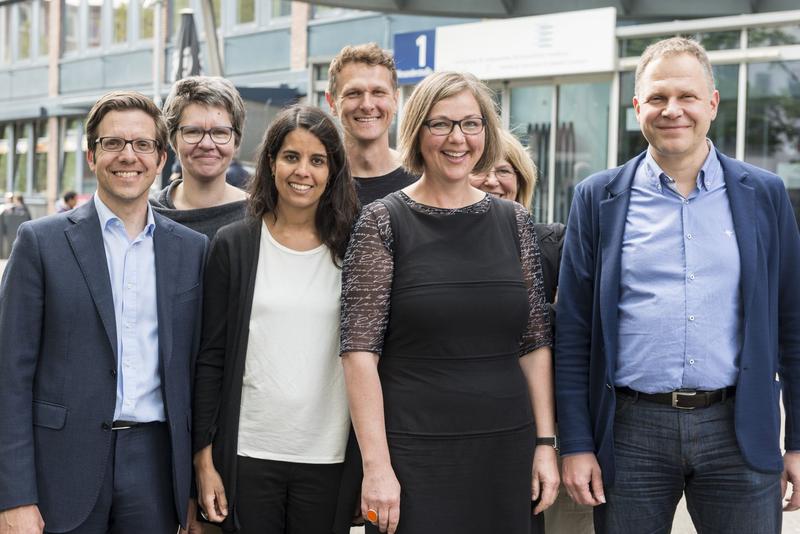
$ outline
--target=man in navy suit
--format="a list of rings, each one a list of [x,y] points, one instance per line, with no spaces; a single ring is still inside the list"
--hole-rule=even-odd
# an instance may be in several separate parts
[[[643,54],[637,68],[633,104],[649,150],[620,167],[592,175],[577,186],[569,218],[560,274],[556,351],[556,385],[564,483],[573,500],[595,507],[595,526],[599,533],[669,533],[678,500],[685,494],[687,507],[699,533],[780,533],[782,500],[788,479],[794,488],[785,510],[800,508],[800,433],[794,427],[800,413],[800,299],[800,236],[784,184],[777,175],[722,155],[706,137],[720,102],[706,51],[695,42],[678,37],[652,44]],[[785,455],[779,443],[781,389],[786,410]]]
[[[78,532],[175,534],[179,523],[186,526],[191,484],[190,408],[192,373],[199,336],[202,274],[207,238],[154,213],[148,205],[148,190],[165,163],[167,132],[159,109],[142,94],[118,91],[101,97],[87,118],[88,163],[97,177],[97,194],[78,209],[22,224],[0,287],[0,533]]]

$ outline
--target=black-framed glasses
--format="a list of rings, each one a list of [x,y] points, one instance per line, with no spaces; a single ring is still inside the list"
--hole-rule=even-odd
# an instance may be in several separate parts
[[[207,129],[194,126],[183,126],[178,128],[183,141],[189,144],[199,144],[206,135],[209,135],[212,141],[216,144],[227,144],[231,139],[234,131],[233,127],[220,126]]]
[[[457,124],[464,135],[477,135],[483,131],[487,120],[483,117],[471,117],[460,120],[452,120],[444,118],[438,118],[426,120],[422,124],[426,126],[432,135],[441,136],[449,135],[454,129]]]
[[[147,154],[153,153],[159,148],[159,142],[153,139],[143,138],[128,140],[118,137],[102,137],[95,140],[95,145],[99,144],[104,151],[111,152],[119,152],[123,151],[126,145],[130,144],[134,152],[138,153]]]

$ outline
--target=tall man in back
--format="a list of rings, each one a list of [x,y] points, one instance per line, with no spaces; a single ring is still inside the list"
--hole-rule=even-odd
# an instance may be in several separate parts
[[[50,532],[175,534],[179,522],[186,526],[191,482],[190,410],[193,361],[199,340],[201,284],[207,238],[154,213],[148,204],[148,190],[165,163],[167,132],[160,111],[148,98],[130,91],[105,94],[93,107],[87,119],[88,162],[99,183],[93,199],[76,209],[21,225],[0,289],[0,466],[0,534]]]
[[[419,178],[408,172],[401,166],[399,153],[389,147],[389,130],[397,110],[398,91],[396,66],[391,55],[374,43],[361,45],[344,47],[330,64],[328,88],[326,98],[334,115],[338,117],[343,128],[349,164],[355,180],[360,201],[364,205],[411,184]]]
[[[800,409],[800,285],[800,235],[784,185],[779,176],[721,154],[706,137],[720,101],[706,51],[695,42],[679,37],[652,44],[643,54],[636,71],[634,106],[642,132],[649,143],[647,151],[620,167],[592,175],[576,187],[569,219],[560,274],[556,379],[564,484],[575,501],[594,506],[597,533],[669,533],[677,503],[683,494],[698,533],[780,533],[781,501],[787,479],[794,485],[786,510],[800,508],[800,430],[794,428]],[[779,441],[781,388],[786,409],[786,453],[782,456]]]

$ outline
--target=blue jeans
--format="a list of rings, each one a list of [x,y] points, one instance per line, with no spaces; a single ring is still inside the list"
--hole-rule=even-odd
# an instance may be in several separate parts
[[[737,443],[734,430],[734,398],[705,408],[690,410],[682,410],[618,394],[614,428],[616,476],[612,486],[605,488],[606,504],[595,509],[595,524],[598,534],[666,534],[670,532],[677,504],[685,492],[688,509],[698,534],[781,534],[781,512],[780,473],[763,473],[755,471],[744,462]]]

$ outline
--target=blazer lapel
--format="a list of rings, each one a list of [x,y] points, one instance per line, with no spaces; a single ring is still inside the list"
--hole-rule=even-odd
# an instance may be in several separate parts
[[[740,284],[742,296],[742,307],[744,319],[746,325],[749,309],[756,292],[757,234],[755,212],[755,190],[749,183],[750,178],[748,173],[737,161],[717,152],[718,157],[722,165],[740,257],[741,272],[740,277]]]
[[[103,325],[110,345],[116,360],[118,356],[116,325],[113,296],[101,228],[93,199],[73,211],[67,218],[74,224],[65,230],[65,234],[82,272],[90,293]]]
[[[156,277],[157,307],[159,346],[163,368],[166,369],[172,356],[173,336],[173,300],[177,290],[177,283],[179,279],[179,268],[182,249],[180,238],[173,233],[174,223],[154,212],[156,227],[154,233],[154,246]]]
[[[616,361],[618,334],[618,316],[621,252],[631,188],[635,173],[644,154],[624,164],[606,186],[607,198],[599,203],[599,229],[600,279],[595,282],[599,284],[600,315],[605,346],[607,350],[606,359],[608,370],[612,375]]]

